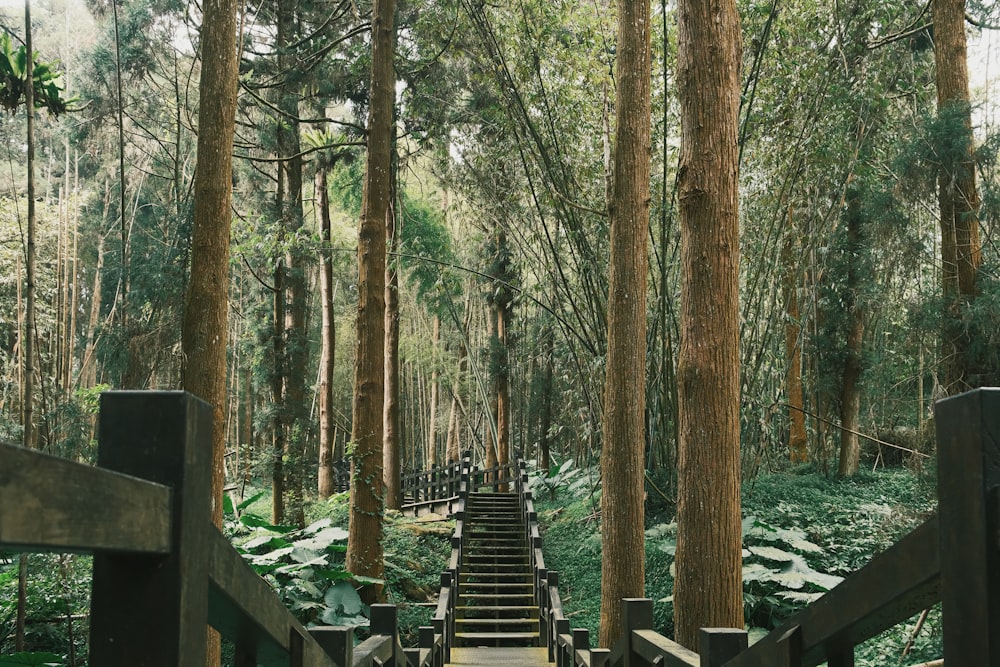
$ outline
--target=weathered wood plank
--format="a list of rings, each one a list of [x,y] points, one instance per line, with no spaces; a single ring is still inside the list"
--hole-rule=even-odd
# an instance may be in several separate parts
[[[660,664],[666,667],[700,667],[699,655],[651,630],[632,630],[632,650],[648,664]],[[654,663],[659,657],[661,662]]]
[[[168,487],[125,475],[66,460],[24,448],[0,443],[0,544],[7,550],[77,552],[114,551],[163,554],[170,551],[171,494]]]
[[[208,604],[208,622],[225,636],[241,643],[256,643],[256,654],[259,665],[288,665],[293,631],[304,636],[304,664],[319,667],[334,667],[334,663],[280,601],[273,590],[245,561],[224,536],[211,529],[207,547],[209,578],[211,582]]]

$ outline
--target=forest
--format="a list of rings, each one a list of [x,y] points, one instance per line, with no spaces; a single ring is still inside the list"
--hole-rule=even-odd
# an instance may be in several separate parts
[[[775,474],[805,475],[821,486],[889,468],[907,475],[905,496],[935,471],[933,403],[968,389],[1000,384],[1000,91],[1000,6],[986,0],[736,0],[725,37],[697,39],[700,16],[684,14],[689,3],[441,0],[284,0],[240,6],[230,0],[49,0],[28,6],[0,4],[0,151],[8,162],[0,181],[0,439],[85,463],[96,460],[98,396],[108,389],[187,389],[212,403],[216,418],[216,517],[249,499],[263,524],[304,530],[338,489],[338,471],[352,461],[351,534],[344,567],[358,576],[366,603],[379,597],[383,545],[357,545],[383,532],[382,511],[400,508],[400,476],[455,461],[467,450],[486,466],[524,456],[554,490],[605,487],[593,517],[644,530],[643,514],[683,525],[698,503],[693,478],[730,484],[736,565],[721,565],[739,574],[740,483],[769,489]],[[689,107],[705,91],[703,113],[729,144],[707,167],[691,161],[692,129],[704,119]],[[697,183],[702,166],[732,175],[729,205],[700,214],[691,204],[723,178]],[[6,593],[27,568],[0,552],[0,580]],[[727,618],[750,622],[759,609],[738,592]],[[0,655],[13,648],[13,623],[0,603]],[[706,623],[702,611],[679,613],[678,637]],[[698,71],[732,72],[715,97]],[[720,370],[697,359],[704,344],[727,354]],[[600,613],[601,642],[616,632],[616,617]],[[690,559],[691,542],[677,535],[677,563]],[[638,567],[619,576],[640,584],[654,574]],[[622,547],[604,530],[605,560]],[[605,595],[637,596],[608,579]],[[682,586],[672,605],[696,609]],[[718,578],[691,565],[677,576]]]

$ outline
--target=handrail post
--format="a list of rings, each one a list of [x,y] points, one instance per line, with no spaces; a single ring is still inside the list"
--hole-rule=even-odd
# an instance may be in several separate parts
[[[572,630],[573,646],[571,654],[571,666],[576,666],[576,651],[583,650],[589,652],[590,650],[590,635],[589,630],[577,628]]]
[[[624,667],[637,667],[643,663],[633,651],[633,630],[648,630],[653,628],[653,608],[652,601],[647,598],[622,598],[622,625],[625,638],[623,660]]]
[[[748,647],[748,635],[744,630],[732,628],[700,628],[699,633],[699,645],[700,667],[721,667]]]
[[[331,659],[340,667],[349,667],[353,665],[354,632],[350,627],[330,626],[320,626],[308,630],[312,636]]]
[[[89,663],[96,665],[148,665],[180,667],[205,664],[208,617],[208,564],[205,555],[211,522],[211,486],[212,408],[205,403],[185,392],[105,392],[100,399],[98,466],[170,486],[173,490],[171,554],[162,557],[121,554],[94,554]]]
[[[396,650],[398,633],[397,630],[397,609],[395,605],[387,604],[373,604],[371,607],[371,616],[370,620],[371,634],[391,637],[393,645],[391,662],[385,667],[401,667],[400,662],[400,656]]]
[[[941,595],[943,619],[944,657],[947,665],[980,665],[984,667],[1000,667],[1000,515],[1000,388],[982,388],[935,403],[935,415],[938,449],[938,488],[940,527]]]

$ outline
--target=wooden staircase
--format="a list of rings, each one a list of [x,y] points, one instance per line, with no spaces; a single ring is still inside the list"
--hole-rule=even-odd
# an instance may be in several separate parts
[[[466,509],[461,563],[458,575],[458,596],[455,611],[455,645],[461,647],[500,647],[537,646],[539,637],[539,615],[524,519],[520,504],[520,496],[515,493],[476,493],[469,494]]]

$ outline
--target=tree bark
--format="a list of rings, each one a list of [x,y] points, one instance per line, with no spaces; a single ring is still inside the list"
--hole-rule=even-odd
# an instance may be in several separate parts
[[[861,391],[860,379],[863,370],[862,361],[862,349],[865,321],[865,311],[858,298],[860,268],[858,264],[860,256],[862,233],[862,218],[860,194],[852,188],[847,195],[847,233],[848,255],[846,308],[848,316],[848,329],[846,341],[846,355],[841,383],[840,448],[838,476],[843,477],[856,475],[859,466],[860,446],[858,437]]]
[[[433,318],[431,346],[432,344],[432,370],[428,416],[428,432],[426,442],[426,452],[425,461],[428,469],[438,462],[437,451],[437,425],[436,427],[439,395],[439,354],[438,350],[440,338],[440,316],[435,314]]]
[[[644,596],[644,483],[647,277],[648,265],[649,189],[651,166],[651,59],[650,6],[647,0],[619,0],[616,109],[617,123],[613,161],[613,191],[608,206],[611,225],[607,328],[607,357],[604,396],[603,448],[600,456],[603,487],[601,498],[602,577],[599,646],[611,647],[621,634],[621,598]]]
[[[198,165],[194,185],[194,217],[190,261],[191,271],[182,326],[183,388],[210,403],[213,411],[212,444],[212,521],[217,526],[222,526],[226,421],[224,417],[226,402],[226,351],[228,332],[229,255],[232,190],[232,160],[238,69],[236,38],[236,3],[232,0],[206,0],[203,5],[203,22],[201,28],[202,69],[199,90],[200,99],[197,150]],[[207,663],[210,667],[220,663],[219,636],[210,630]]]
[[[383,480],[382,446],[383,442],[385,311],[386,221],[390,203],[391,189],[390,179],[395,80],[393,70],[394,0],[375,0],[372,18],[372,56],[367,151],[358,236],[358,303],[356,333],[357,339],[352,410],[353,455],[348,548],[346,556],[346,569],[353,574],[381,579],[384,569],[382,544]],[[362,599],[368,604],[383,597],[382,585],[366,584],[361,589]]]
[[[333,407],[334,397],[333,387],[335,366],[336,325],[334,313],[334,304],[331,221],[328,191],[327,169],[318,168],[315,178],[315,194],[320,218],[321,248],[320,273],[320,296],[322,316],[320,374],[319,401],[319,449],[318,492],[320,499],[326,499],[335,492],[334,465],[334,441],[336,430]]]
[[[803,463],[809,460],[805,423],[804,400],[802,380],[802,358],[800,313],[798,301],[798,273],[795,261],[795,253],[797,233],[794,228],[793,207],[789,205],[787,237],[782,249],[782,265],[784,272],[783,288],[785,307],[785,348],[787,369],[786,374],[786,390],[788,405],[788,419],[789,425],[788,446],[791,463]]]
[[[982,261],[978,219],[979,199],[976,187],[973,153],[974,141],[972,132],[965,25],[965,0],[933,0],[934,44],[938,114],[955,113],[961,119],[960,136],[953,139],[953,143],[963,145],[962,154],[952,165],[945,162],[939,175],[939,200],[941,221],[942,285],[944,304],[943,354],[946,359],[942,382],[948,393],[955,393],[979,386],[982,382],[970,354],[971,341],[962,322],[962,310],[977,294],[977,274]]]
[[[679,393],[679,482],[675,593],[674,597],[676,640],[684,646],[697,649],[699,627],[743,627],[741,563],[739,371],[739,252],[737,120],[739,107],[741,38],[739,18],[734,0],[679,0],[678,77],[682,128],[678,191],[681,226],[681,341],[678,365]]]
[[[276,46],[280,71],[283,77],[278,90],[281,119],[277,124],[278,176],[278,213],[286,236],[284,325],[285,351],[284,405],[286,421],[285,448],[285,484],[287,521],[304,528],[304,500],[305,446],[310,428],[305,383],[308,376],[308,338],[306,334],[306,292],[305,259],[299,236],[303,223],[302,191],[303,183],[303,163],[299,133],[298,109],[300,98],[297,70],[298,62],[291,46],[297,38],[298,0],[280,0],[277,4]]]
[[[385,328],[385,390],[383,456],[383,474],[385,486],[385,505],[387,509],[400,509],[402,502],[400,484],[401,458],[400,402],[399,341],[399,285],[396,256],[399,247],[398,228],[399,221],[395,213],[395,206],[389,205],[386,216],[387,243],[394,257],[386,261]],[[391,201],[395,198],[395,178],[393,178]]]

